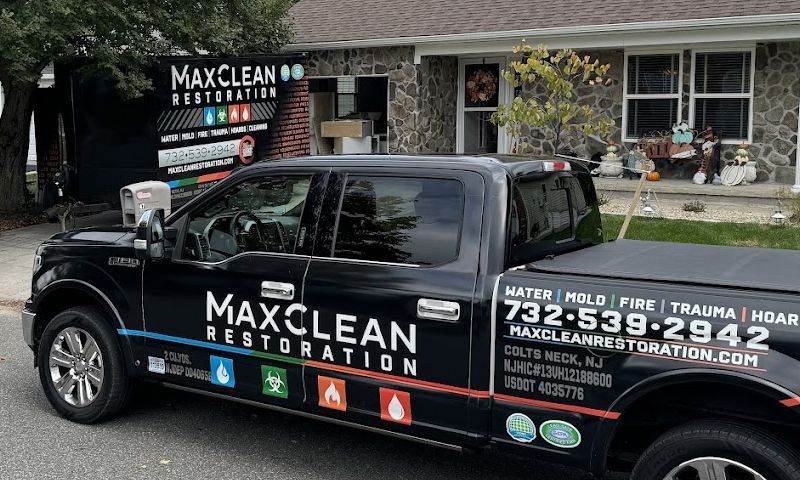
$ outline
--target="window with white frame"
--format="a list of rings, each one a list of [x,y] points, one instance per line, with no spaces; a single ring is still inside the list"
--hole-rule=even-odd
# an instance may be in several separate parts
[[[681,77],[681,69],[682,53],[642,54],[626,55],[626,77],[624,93],[625,111],[624,129],[626,139],[636,139],[649,132],[669,129],[680,120],[680,105],[682,92]]]
[[[753,96],[752,65],[753,55],[751,50],[733,52],[694,52],[694,73],[692,85],[691,107],[692,123],[698,128],[712,127],[722,140],[737,141],[747,141],[749,137],[752,100]]]

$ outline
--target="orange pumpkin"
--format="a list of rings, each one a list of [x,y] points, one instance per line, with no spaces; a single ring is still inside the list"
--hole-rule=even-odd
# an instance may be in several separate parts
[[[659,172],[654,170],[654,171],[649,172],[646,177],[648,181],[660,181],[661,177]]]

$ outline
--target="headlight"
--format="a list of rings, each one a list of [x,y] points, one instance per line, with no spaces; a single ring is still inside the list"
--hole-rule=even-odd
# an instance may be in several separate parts
[[[34,257],[32,270],[32,274],[36,274],[41,267],[42,265],[42,259],[41,255],[36,254]]]
[[[39,269],[41,268],[42,264],[42,258],[41,254],[43,250],[43,246],[41,244],[37,249],[34,256],[32,270],[32,274],[36,274]]]

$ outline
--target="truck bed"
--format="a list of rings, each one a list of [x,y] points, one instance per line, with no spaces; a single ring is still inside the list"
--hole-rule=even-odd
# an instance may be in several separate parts
[[[616,241],[538,261],[526,266],[528,270],[549,273],[559,273],[621,279],[659,281],[794,293],[800,293],[800,251],[790,250],[732,247],[626,240]]]

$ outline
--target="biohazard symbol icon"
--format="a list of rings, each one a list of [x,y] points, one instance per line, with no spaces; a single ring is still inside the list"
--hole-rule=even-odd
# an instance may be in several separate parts
[[[285,393],[285,382],[278,375],[273,372],[269,372],[265,381],[265,385],[269,392],[279,394]]]
[[[262,393],[265,395],[281,398],[288,398],[288,383],[286,370],[282,368],[266,365],[261,365],[262,377]]]

